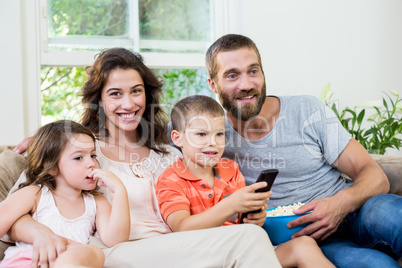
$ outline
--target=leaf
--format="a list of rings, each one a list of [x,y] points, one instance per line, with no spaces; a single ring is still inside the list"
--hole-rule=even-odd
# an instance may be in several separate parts
[[[351,115],[352,113],[352,117],[355,118],[356,118],[356,112],[352,110],[349,108],[345,108],[345,111],[350,113]]]
[[[330,83],[329,83],[322,89],[320,99],[321,100],[327,103],[327,101],[328,103],[333,94],[333,92],[330,88]]]
[[[383,97],[383,104],[386,110],[389,111],[387,102]]]
[[[362,110],[359,114],[357,118],[357,122],[359,126],[360,126],[363,120],[365,113],[365,109],[362,109]]]
[[[367,118],[367,121],[374,121],[377,117],[378,115],[379,114],[375,113],[373,114]]]
[[[368,101],[363,103],[356,106],[358,108],[372,108],[376,107],[383,108],[381,100],[370,100],[372,101]]]
[[[389,90],[389,92],[395,96],[399,97],[399,93],[397,91],[393,90]]]
[[[396,106],[396,113],[402,113],[402,103],[397,103]]]
[[[375,111],[376,110],[379,117],[379,119],[380,121],[382,117],[383,118],[382,114],[378,107],[374,107]]]
[[[394,113],[396,106],[395,108],[395,104],[391,97],[392,96],[390,96],[387,94],[386,94],[391,103],[391,107],[393,107],[392,110]]]
[[[335,114],[338,118],[338,119],[342,119],[341,118],[339,115],[338,111],[336,107],[336,105],[334,102],[333,105],[332,104],[331,109]]]

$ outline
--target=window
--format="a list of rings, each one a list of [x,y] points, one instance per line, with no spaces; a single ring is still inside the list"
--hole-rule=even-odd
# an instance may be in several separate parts
[[[84,68],[80,67],[42,67],[41,72],[41,102],[42,112],[41,125],[63,119],[68,119],[80,121],[83,109],[79,95],[86,78]],[[164,83],[163,90],[163,95],[161,99],[161,104],[164,110],[169,114],[174,104],[182,97],[195,94],[200,94],[213,97],[213,94],[208,85],[207,80],[207,73],[206,69],[152,69],[156,74],[163,79]]]
[[[46,66],[41,68],[41,124],[43,125],[57,120],[66,119],[74,120],[78,122],[81,118],[82,110],[81,99],[79,95],[86,78],[84,68],[80,67],[48,67]]]
[[[219,36],[228,32],[242,32],[238,18],[244,10],[244,3],[240,0],[77,0],[35,0],[38,5],[36,10],[38,26],[38,47],[41,78],[40,86],[42,115],[41,124],[64,118],[79,120],[81,112],[79,93],[86,78],[83,67],[93,64],[95,55],[103,49],[113,47],[124,47],[133,51],[139,51],[144,58],[147,65],[153,69],[164,81],[164,95],[162,100],[168,113],[171,108],[167,105],[174,103],[181,97],[192,94],[213,95],[208,86],[204,58],[207,47]]]
[[[93,61],[94,55],[102,49],[113,47],[124,47],[131,50],[140,52],[147,61],[148,66],[159,67],[192,67],[197,68],[204,67],[204,53],[215,37],[225,33],[225,16],[220,15],[224,9],[226,1],[217,0],[77,0],[41,0],[41,37],[43,46],[41,50],[41,59],[42,65],[57,66],[83,66],[90,65]]]

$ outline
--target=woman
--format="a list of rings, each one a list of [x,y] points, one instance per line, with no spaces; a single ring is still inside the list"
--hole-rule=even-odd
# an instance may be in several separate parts
[[[106,258],[105,267],[273,267],[280,267],[266,233],[259,227],[254,225],[244,225],[223,227],[194,231],[172,233],[160,215],[154,188],[158,177],[167,166],[175,162],[180,153],[166,144],[165,115],[159,104],[162,84],[150,69],[144,65],[141,56],[121,48],[112,48],[100,53],[88,73],[88,79],[82,90],[84,111],[82,123],[93,131],[98,138],[97,153],[101,168],[115,173],[122,181],[127,189],[130,205],[131,227],[129,242],[122,243],[112,248],[107,248],[95,237],[90,243],[100,246],[104,251]],[[37,257],[44,268],[52,264],[56,255],[65,250],[67,241],[34,222],[28,215],[18,221],[11,230],[11,238],[34,244],[34,261]],[[107,190],[103,193],[110,202],[113,198],[113,194]]]

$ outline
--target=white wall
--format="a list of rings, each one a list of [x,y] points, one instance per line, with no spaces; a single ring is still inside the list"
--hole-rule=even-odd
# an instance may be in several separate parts
[[[40,124],[40,94],[39,90],[40,82],[40,68],[36,34],[35,1],[29,0],[0,0],[0,79],[1,83],[0,90],[0,145],[9,144],[16,144],[26,137],[33,134]]]
[[[335,92],[333,100],[338,99],[341,106],[353,106],[369,100],[378,99],[384,96],[380,91],[397,90],[402,96],[402,1],[398,0],[296,0],[248,0],[248,35],[256,42],[262,56],[267,82],[268,93],[280,95],[299,94],[308,94],[320,97],[321,90],[326,84],[331,83],[331,87]]]
[[[21,73],[22,73],[21,34],[20,11],[20,1],[14,1],[0,0],[0,31],[1,35],[0,48],[0,57],[1,61],[0,68],[0,79],[1,83],[0,90],[0,144],[6,144],[14,142],[23,138],[24,128],[24,120],[23,97]]]
[[[377,99],[382,96],[381,91],[392,89],[402,92],[402,0],[280,0],[247,0],[243,6],[244,14],[239,14],[237,18],[229,16],[231,20],[237,19],[242,22],[242,28],[236,32],[246,33],[256,42],[262,54],[269,93],[281,95],[298,94],[310,94],[319,97],[322,89],[329,82],[335,92],[334,99],[339,99],[341,106],[353,106],[368,100]],[[0,0],[0,82],[0,144],[16,144],[24,137],[31,134],[39,126],[40,118],[39,95],[38,86],[40,82],[38,65],[40,52],[37,51],[35,7],[34,0]]]

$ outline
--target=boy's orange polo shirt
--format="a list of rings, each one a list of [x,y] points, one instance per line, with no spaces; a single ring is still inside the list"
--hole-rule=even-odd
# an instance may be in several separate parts
[[[243,176],[239,170],[237,162],[227,159],[220,159],[214,168],[215,172],[214,189],[210,188],[207,181],[197,177],[190,172],[183,164],[182,159],[178,159],[178,161],[171,165],[160,175],[156,188],[156,192],[162,216],[166,220],[171,213],[181,210],[189,210],[191,215],[200,213],[210,208],[215,205],[224,198],[227,197],[238,189],[245,186],[245,181]],[[238,224],[238,215],[234,215],[231,219],[227,220],[224,225]]]

